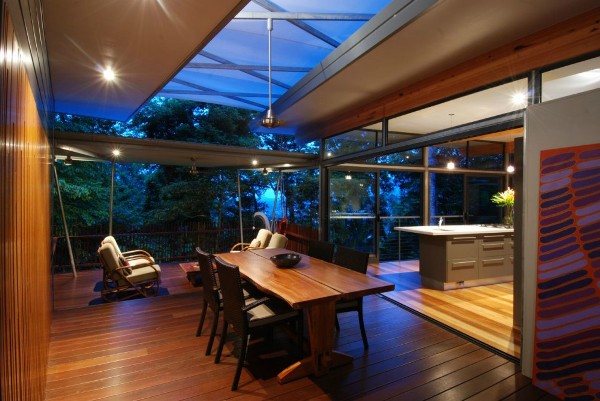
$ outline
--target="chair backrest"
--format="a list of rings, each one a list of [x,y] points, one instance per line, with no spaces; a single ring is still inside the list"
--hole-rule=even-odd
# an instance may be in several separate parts
[[[102,244],[98,250],[99,257],[104,271],[104,275],[114,281],[121,285],[126,282],[117,268],[122,266],[116,251],[113,245],[109,242]]]
[[[334,244],[329,242],[317,240],[310,240],[309,242],[308,253],[307,251],[308,256],[323,260],[329,262],[333,262],[334,250]]]
[[[355,271],[365,274],[367,270],[368,264],[369,254],[365,252],[360,251],[350,248],[342,246],[337,246],[334,261],[335,265],[336,264]]]
[[[111,244],[114,248],[117,254],[117,256],[121,257],[123,256],[121,251],[117,243],[115,238],[112,236],[108,236],[103,239],[102,244],[106,244],[107,243]]]
[[[260,248],[265,248],[268,246],[271,239],[272,235],[271,231],[267,229],[260,229],[255,239],[256,240],[260,241],[260,244],[257,246]]]
[[[286,245],[288,240],[287,237],[281,234],[277,233],[276,233],[272,235],[272,236],[267,247],[268,249],[279,248],[285,248]]]
[[[234,330],[239,334],[245,333],[247,329],[247,318],[246,313],[243,309],[245,303],[239,267],[228,263],[215,255],[215,262],[217,266],[217,270],[221,287],[224,319],[233,326]]]
[[[199,267],[202,280],[203,292],[203,298],[215,312],[219,310],[219,291],[216,280],[216,277],[213,266],[213,256],[210,254],[203,251],[198,247],[194,248],[198,258]]]

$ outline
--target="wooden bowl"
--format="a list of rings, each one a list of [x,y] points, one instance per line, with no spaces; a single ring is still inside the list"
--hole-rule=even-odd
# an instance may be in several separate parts
[[[277,267],[282,268],[289,268],[295,266],[301,260],[301,256],[297,254],[293,253],[285,253],[272,256],[270,259]]]

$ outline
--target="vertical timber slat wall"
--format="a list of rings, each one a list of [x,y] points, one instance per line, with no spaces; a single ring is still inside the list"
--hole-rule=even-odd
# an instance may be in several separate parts
[[[0,54],[0,170],[0,325],[0,399],[5,401],[20,400],[44,400],[51,317],[50,280],[50,157],[48,140],[40,119],[28,77],[9,14],[4,6],[2,12]]]

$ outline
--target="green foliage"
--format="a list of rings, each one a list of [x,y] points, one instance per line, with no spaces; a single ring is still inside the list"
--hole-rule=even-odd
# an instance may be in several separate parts
[[[115,192],[113,212],[114,225],[130,230],[139,229],[145,225],[196,221],[219,227],[238,225],[237,171],[227,170],[200,171],[198,175],[189,175],[189,167],[130,164],[116,163],[115,168]],[[257,136],[249,130],[248,123],[254,116],[254,112],[224,106],[164,98],[154,98],[129,121],[125,123],[68,115],[56,115],[55,130],[193,142],[278,150],[299,150],[292,136],[278,135]],[[109,218],[111,163],[76,162],[71,166],[64,166],[62,162],[56,162],[69,227],[107,226]],[[282,175],[289,220],[300,224],[307,221],[316,224],[316,212],[318,208],[318,170],[289,173]],[[241,188],[244,225],[251,226],[252,213],[266,210],[260,200],[267,188],[275,189],[276,181],[257,172],[247,171],[241,174]],[[58,199],[55,197],[53,219],[55,231],[60,232],[62,228]],[[304,148],[316,153],[314,143]]]
[[[491,201],[499,207],[514,207],[515,194],[514,190],[509,187],[505,191],[496,193],[491,197]]]

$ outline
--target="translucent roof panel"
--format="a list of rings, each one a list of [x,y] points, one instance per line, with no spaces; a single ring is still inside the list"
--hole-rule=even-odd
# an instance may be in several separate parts
[[[273,28],[271,33],[272,95],[274,102],[392,0],[253,0],[237,16],[168,83],[157,95],[161,96],[215,103],[261,111],[268,109],[268,64],[269,60],[267,18],[272,18]]]

